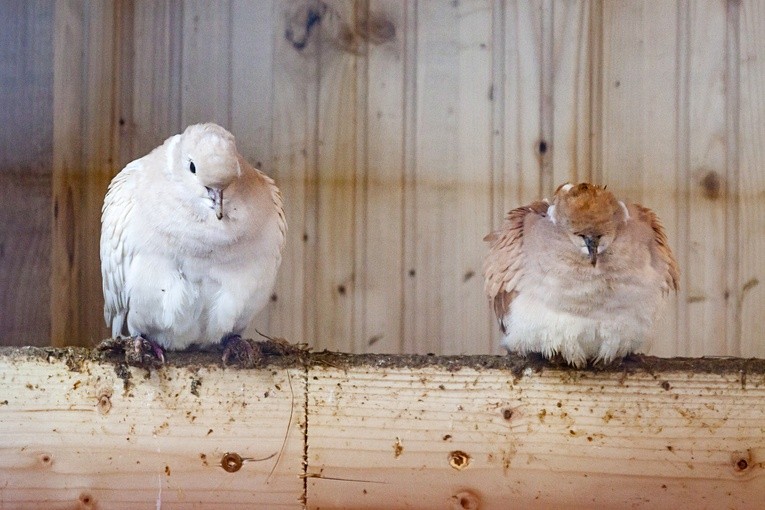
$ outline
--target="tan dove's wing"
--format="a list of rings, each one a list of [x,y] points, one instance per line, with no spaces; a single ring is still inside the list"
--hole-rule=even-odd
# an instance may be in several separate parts
[[[543,216],[550,205],[545,201],[536,201],[529,205],[516,208],[509,212],[502,226],[497,230],[487,235],[483,240],[490,243],[489,251],[485,259],[483,268],[485,280],[485,291],[492,301],[495,313],[501,329],[504,334],[506,329],[503,319],[506,315],[514,298],[517,294],[515,289],[522,275],[523,265],[523,254],[522,250],[524,233],[527,219],[529,215]]]
[[[677,291],[679,288],[679,267],[669,246],[668,240],[662,224],[657,216],[651,209],[637,204],[632,204],[637,213],[637,219],[650,227],[653,234],[653,242],[651,246],[652,265],[658,270],[665,274],[665,282],[667,286],[667,291],[672,290]]]
[[[133,250],[126,235],[128,225],[134,209],[134,201],[138,194],[134,192],[134,173],[140,170],[142,160],[135,160],[126,166],[112,181],[107,192],[102,209],[100,251],[104,300],[104,316],[107,326],[112,328],[112,337],[122,335],[128,308],[128,300],[125,282],[125,272],[131,261]]]

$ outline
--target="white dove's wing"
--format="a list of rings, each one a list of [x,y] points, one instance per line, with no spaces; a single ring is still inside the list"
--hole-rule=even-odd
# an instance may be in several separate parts
[[[112,336],[116,337],[125,333],[124,327],[129,305],[126,287],[125,275],[133,257],[135,240],[129,239],[127,226],[130,222],[136,198],[140,195],[135,192],[135,174],[143,165],[140,159],[128,164],[112,181],[107,192],[102,210],[102,224],[100,246],[101,267],[104,298],[104,316],[107,326],[112,328]]]
[[[503,322],[517,293],[516,288],[523,273],[523,253],[522,248],[526,221],[529,215],[543,216],[550,205],[545,201],[536,201],[529,205],[516,208],[510,211],[500,229],[487,235],[483,240],[490,243],[489,251],[484,262],[485,290],[492,301],[495,313],[501,329],[505,334],[507,325]]]

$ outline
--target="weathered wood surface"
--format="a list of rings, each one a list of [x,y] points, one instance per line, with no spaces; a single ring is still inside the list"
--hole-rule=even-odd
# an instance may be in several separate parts
[[[104,190],[113,173],[193,122],[214,120],[231,129],[243,154],[274,177],[282,190],[290,229],[282,268],[272,301],[256,320],[256,327],[290,339],[308,339],[314,347],[356,351],[463,353],[499,352],[498,334],[481,291],[482,236],[498,224],[508,209],[549,194],[563,180],[592,179],[658,211],[682,268],[681,292],[669,304],[650,354],[765,356],[760,313],[765,303],[765,213],[763,155],[765,4],[758,0],[644,0],[627,2],[528,0],[487,1],[307,0],[130,2],[126,1],[4,2],[0,54],[2,72],[0,160],[4,220],[0,226],[0,341],[6,345],[49,336],[54,344],[74,339],[87,343],[104,337],[98,255],[98,221]]]
[[[291,358],[271,358],[267,366],[255,369],[219,368],[219,353],[173,354],[166,368],[150,372],[96,359],[88,350],[1,349],[0,360],[0,508],[225,508],[229,507],[296,508],[486,508],[760,508],[765,487],[765,360],[647,358],[607,369],[576,370],[512,357],[360,356],[320,353]],[[246,458],[270,458],[238,465],[234,456],[228,456],[230,473],[220,465],[226,453]]]
[[[0,257],[0,345],[21,345],[36,341],[41,345],[49,345],[50,327],[50,295],[49,291],[51,240],[51,164],[53,156],[52,128],[53,106],[53,45],[54,3],[43,0],[0,3],[0,127]]]
[[[209,356],[204,364],[169,365],[150,374],[144,370],[93,361],[88,351],[44,351],[2,350],[0,360],[0,508],[100,509],[119,508],[226,508],[230,507],[301,508],[303,443],[304,370],[300,369],[222,370]],[[228,472],[220,465],[227,452],[245,458],[271,457],[266,460],[244,462],[238,471]]]

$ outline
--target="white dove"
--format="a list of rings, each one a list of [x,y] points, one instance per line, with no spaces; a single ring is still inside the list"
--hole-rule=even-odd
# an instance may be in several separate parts
[[[280,263],[287,228],[280,193],[273,180],[250,165],[237,151],[233,135],[215,123],[190,125],[182,134],[174,135],[147,155],[128,164],[111,182],[103,204],[100,252],[105,303],[104,317],[114,336],[130,335],[139,360],[153,355],[164,363],[163,349],[180,350],[192,344],[201,346],[224,342],[224,364],[232,354],[252,356],[252,346],[240,337],[256,313],[264,307],[270,297]]]
[[[510,351],[525,354],[535,352],[549,358],[559,354],[570,364],[580,368],[590,361],[607,363],[637,351],[651,334],[655,320],[669,291],[678,289],[679,270],[657,216],[649,209],[636,204],[626,205],[603,187],[587,183],[562,185],[556,191],[551,204],[542,200],[510,211],[501,228],[485,237],[491,245],[484,264],[486,291],[492,301],[503,337],[502,344]]]

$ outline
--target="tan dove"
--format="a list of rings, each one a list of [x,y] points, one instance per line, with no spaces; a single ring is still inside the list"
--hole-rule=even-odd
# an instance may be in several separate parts
[[[139,359],[152,354],[162,363],[164,349],[179,350],[194,344],[202,346],[224,342],[224,364],[232,353],[252,355],[252,348],[240,335],[269,300],[280,263],[287,228],[280,193],[272,179],[250,165],[237,151],[233,135],[218,125],[209,123],[189,126],[183,133],[171,137],[147,155],[128,164],[111,182],[103,204],[100,253],[102,266],[105,319],[114,336],[129,335]]]
[[[655,321],[669,292],[678,288],[679,270],[657,216],[649,209],[636,204],[626,205],[603,187],[586,183],[560,185],[551,202],[537,201],[509,212],[501,228],[485,237],[490,246],[484,265],[485,288],[492,302],[503,336],[502,343],[509,351],[524,354],[535,352],[549,358],[559,354],[570,364],[580,368],[590,361],[608,363],[638,350],[651,335]]]

